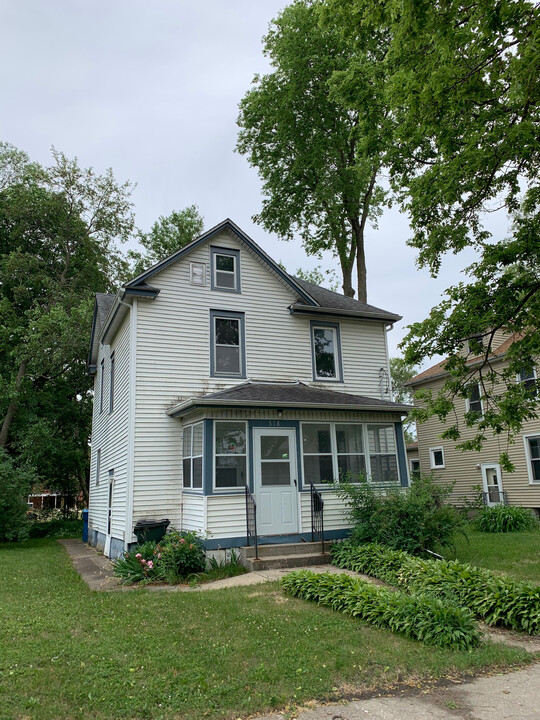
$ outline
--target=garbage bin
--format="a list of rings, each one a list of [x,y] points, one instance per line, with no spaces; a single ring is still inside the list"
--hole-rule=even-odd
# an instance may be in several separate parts
[[[82,514],[83,524],[82,541],[85,543],[89,542],[88,541],[88,520],[89,510],[87,509],[83,509]]]
[[[169,519],[164,519],[160,520],[139,520],[134,527],[134,534],[136,535],[138,544],[148,541],[153,541],[158,542],[163,538],[170,523]]]

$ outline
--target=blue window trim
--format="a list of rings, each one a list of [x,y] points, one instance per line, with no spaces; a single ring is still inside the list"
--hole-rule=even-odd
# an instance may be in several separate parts
[[[110,390],[109,397],[109,413],[111,414],[114,409],[114,396],[115,374],[115,352],[113,351],[110,356],[110,381],[109,386]]]
[[[311,320],[310,325],[311,352],[312,360],[313,381],[317,382],[344,383],[343,374],[342,355],[341,348],[340,325],[332,322]],[[315,346],[314,339],[314,328],[330,328],[336,331],[336,352],[335,363],[338,377],[334,378],[322,378],[317,376],[316,371]]]
[[[210,253],[211,275],[211,290],[238,294],[241,293],[240,258],[240,250],[228,248],[224,248],[217,246],[210,246]],[[234,258],[235,288],[227,288],[217,286],[215,281],[216,277],[216,272],[215,259],[216,255],[222,255],[229,256]]]
[[[395,422],[394,424],[395,430],[396,444],[400,482],[402,487],[408,487],[409,485],[408,467],[406,453],[402,423],[400,422]]]
[[[210,312],[210,376],[222,378],[246,378],[246,359],[245,336],[245,314],[240,312],[223,311],[211,309]],[[226,373],[216,372],[215,367],[215,318],[230,318],[239,320],[240,360],[240,373]]]

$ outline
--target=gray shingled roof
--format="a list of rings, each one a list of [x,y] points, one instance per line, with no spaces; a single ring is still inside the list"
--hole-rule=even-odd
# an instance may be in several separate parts
[[[276,383],[249,381],[243,384],[200,397],[194,397],[177,405],[168,411],[170,415],[177,415],[190,408],[202,405],[244,405],[248,406],[269,405],[288,407],[309,407],[321,409],[348,409],[353,410],[406,412],[412,408],[410,406],[363,396],[312,387],[300,382]]]
[[[102,293],[96,293],[97,314],[98,318],[101,327],[102,327],[107,317],[114,302],[116,296],[114,294]]]
[[[293,276],[293,279],[322,307],[353,312],[360,314],[373,315],[382,315],[392,317],[398,320],[402,317],[380,308],[367,304],[317,285]]]

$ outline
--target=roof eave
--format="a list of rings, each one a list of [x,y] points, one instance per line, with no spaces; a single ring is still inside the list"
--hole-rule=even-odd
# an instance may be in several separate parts
[[[238,407],[255,408],[304,409],[312,410],[317,409],[329,411],[334,410],[341,410],[363,412],[393,412],[401,414],[405,414],[412,410],[412,406],[398,404],[394,407],[382,407],[378,405],[360,405],[348,403],[331,404],[324,403],[291,402],[255,400],[226,400],[198,398],[192,398],[166,410],[168,416],[175,418],[181,417],[200,407]]]
[[[359,311],[325,307],[320,306],[316,307],[298,304],[294,304],[288,307],[291,314],[323,315],[327,315],[349,317],[355,317],[366,320],[370,320],[379,322],[381,321],[391,323],[395,323],[402,319],[402,316],[390,313],[380,313],[364,311]]]

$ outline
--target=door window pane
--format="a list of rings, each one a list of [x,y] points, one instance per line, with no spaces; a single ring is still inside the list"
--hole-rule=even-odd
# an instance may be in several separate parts
[[[288,436],[271,436],[263,435],[261,438],[261,459],[289,459],[289,440]]]
[[[290,486],[291,483],[290,462],[268,461],[261,461],[261,482],[262,486]]]

